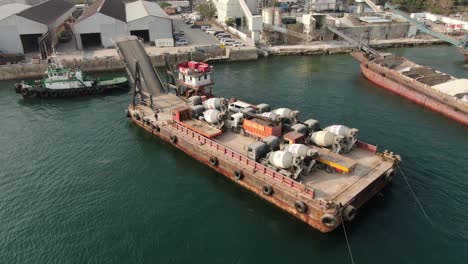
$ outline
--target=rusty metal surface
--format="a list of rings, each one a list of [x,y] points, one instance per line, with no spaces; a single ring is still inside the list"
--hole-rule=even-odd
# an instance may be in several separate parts
[[[145,106],[139,106],[135,107],[129,106],[128,110],[134,123],[156,136],[170,143],[192,157],[224,175],[232,181],[249,190],[316,229],[322,232],[330,232],[339,226],[343,207],[333,201],[327,201],[315,198],[315,190],[282,175],[260,164],[205,137],[170,120],[156,120],[149,115],[143,115],[149,108]],[[380,190],[386,185],[379,181],[371,182],[368,186],[357,193],[359,197],[352,198],[352,204],[359,207],[374,195],[368,194],[368,190],[376,191]],[[335,226],[327,226],[322,223],[322,217],[326,214],[330,215],[338,219]],[[299,213],[293,204],[298,201],[302,201],[307,205],[308,209],[307,213]],[[272,186],[274,191],[272,195],[265,195],[261,188],[266,185]],[[234,172],[241,169],[244,176],[241,180],[236,180]],[[216,157],[218,162],[215,166],[210,161],[211,157]],[[176,136],[176,142],[171,141],[171,136]],[[134,113],[139,113],[139,118],[135,118]],[[384,175],[380,175],[381,180]]]

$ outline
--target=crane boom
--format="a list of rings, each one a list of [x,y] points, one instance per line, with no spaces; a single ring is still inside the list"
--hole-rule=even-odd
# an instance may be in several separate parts
[[[427,28],[426,26],[410,16],[406,13],[398,9],[398,7],[390,4],[388,2],[386,3],[385,4],[385,8],[390,10],[394,13],[398,15],[403,17],[411,23],[417,26],[417,27],[420,31],[433,36],[439,39],[454,45],[464,50],[465,52],[468,51],[468,34],[465,34],[465,35],[464,39],[460,40],[455,39],[450,37],[446,35],[432,30]]]

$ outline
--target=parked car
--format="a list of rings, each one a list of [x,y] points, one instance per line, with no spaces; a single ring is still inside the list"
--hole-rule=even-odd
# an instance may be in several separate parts
[[[234,46],[234,43],[236,43],[236,41],[231,39],[226,39],[228,40],[225,40],[222,44],[229,46]]]
[[[207,28],[206,33],[213,35],[215,35],[213,34],[217,31],[215,29],[211,28],[209,29],[208,30]]]
[[[235,42],[233,39],[229,38],[222,38],[220,41],[221,44],[225,44],[226,46],[227,42]]]
[[[191,23],[190,28],[200,28],[201,26],[196,24],[192,24]]]
[[[225,34],[227,32],[223,31],[217,31],[212,35],[217,36],[221,34]]]
[[[181,39],[183,38],[179,39],[175,41],[175,45],[178,46],[188,45],[188,40],[186,39]]]
[[[229,34],[223,33],[225,34],[219,34],[215,36],[215,37],[219,39],[226,38],[231,38],[231,35]]]
[[[191,24],[191,20],[190,19],[186,19],[185,21],[184,19],[184,23],[188,25],[189,24]]]
[[[232,46],[237,47],[241,47],[245,46],[245,44],[239,41],[235,41],[232,45]]]
[[[208,26],[203,25],[202,27],[201,25],[201,30],[204,31],[205,31],[211,28],[212,27]]]

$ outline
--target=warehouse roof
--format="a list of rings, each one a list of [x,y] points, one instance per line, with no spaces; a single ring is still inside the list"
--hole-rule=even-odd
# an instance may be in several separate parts
[[[139,19],[148,16],[154,16],[166,18],[170,18],[161,8],[158,4],[146,1],[138,1],[124,4],[126,3],[122,0],[96,0],[92,5],[85,9],[83,13],[77,21],[77,23],[91,16],[96,13],[100,13],[121,21],[127,22]]]
[[[72,3],[62,0],[49,0],[40,3],[22,11],[17,15],[46,25],[55,22],[58,18],[71,9],[75,7]]]
[[[438,85],[432,86],[434,88],[440,91],[449,95],[454,96],[466,94],[468,94],[468,79],[457,79],[455,80],[446,82]]]
[[[29,5],[14,3],[13,4],[9,4],[1,6],[0,7],[0,20],[2,20],[10,16],[18,13],[30,7]]]
[[[169,18],[169,16],[164,12],[160,6],[156,3],[145,1],[140,0],[140,1],[131,2],[126,4],[126,21],[128,22],[142,18],[148,16],[153,16],[165,18]]]

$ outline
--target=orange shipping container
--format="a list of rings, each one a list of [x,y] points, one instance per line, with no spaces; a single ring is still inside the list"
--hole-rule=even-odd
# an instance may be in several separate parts
[[[281,135],[281,123],[275,123],[261,119],[255,118],[251,119],[245,119],[243,122],[243,128],[245,132],[251,135],[256,137],[263,138],[269,136],[275,136],[280,137]]]

